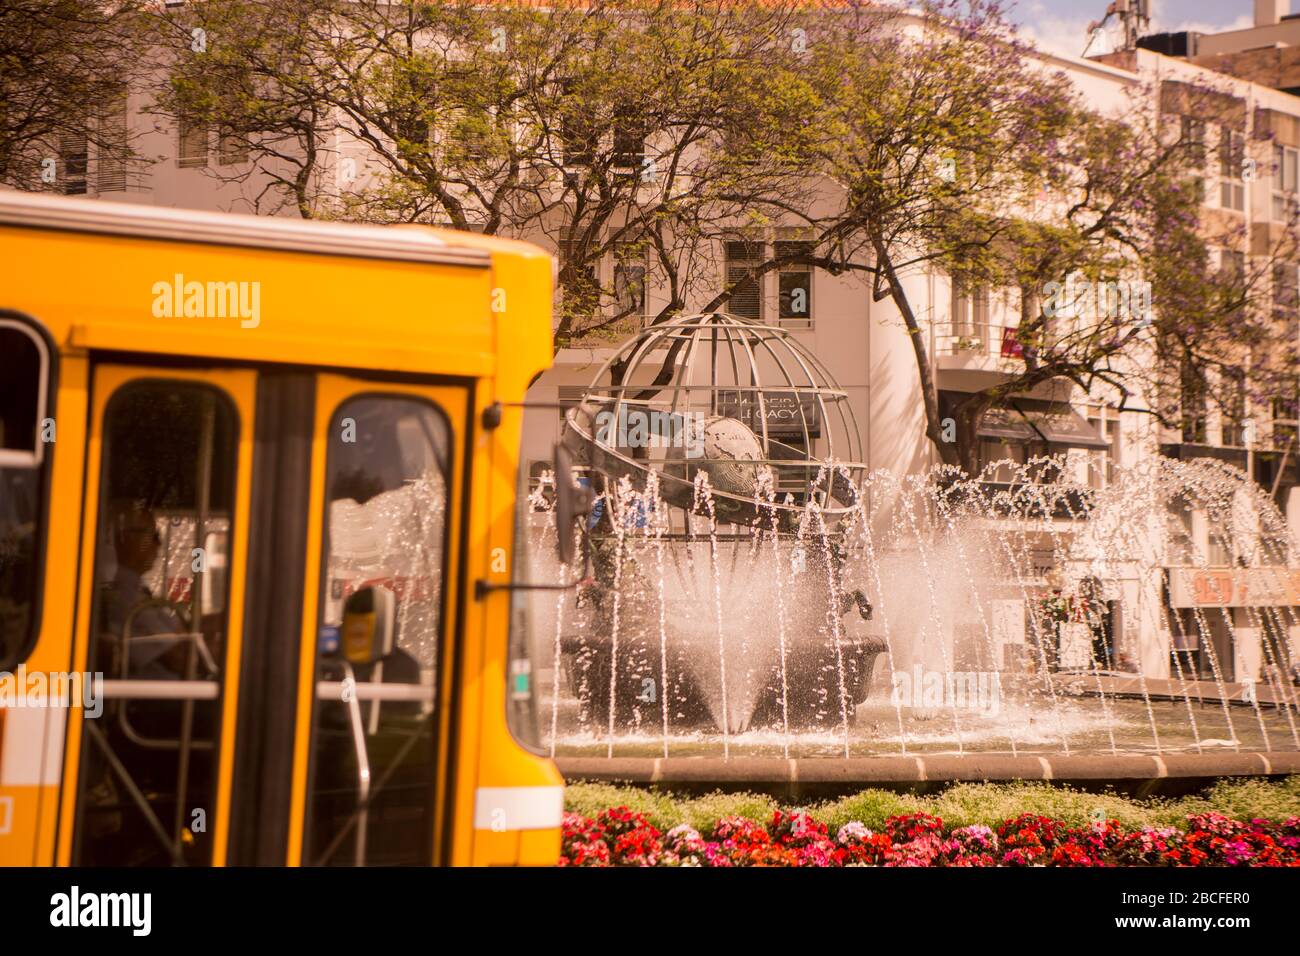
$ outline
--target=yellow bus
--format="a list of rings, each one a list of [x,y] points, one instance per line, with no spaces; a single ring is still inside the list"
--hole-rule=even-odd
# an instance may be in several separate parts
[[[0,193],[0,718],[0,863],[11,865],[445,865],[554,864],[559,852],[563,780],[537,749],[527,651],[509,632],[523,392],[551,360],[552,259],[526,244],[417,226],[375,227],[184,211],[7,192]]]

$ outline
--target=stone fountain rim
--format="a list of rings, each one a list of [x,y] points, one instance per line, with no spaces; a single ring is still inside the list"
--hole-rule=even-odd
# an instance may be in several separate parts
[[[1053,754],[1013,755],[1004,753],[891,755],[852,758],[682,757],[559,757],[554,761],[567,782],[588,781],[656,786],[715,786],[728,789],[743,783],[757,788],[844,787],[852,785],[1027,781],[1068,783],[1109,781],[1148,783],[1185,778],[1281,776],[1300,773],[1300,751],[1233,751],[1210,753],[1119,754]]]

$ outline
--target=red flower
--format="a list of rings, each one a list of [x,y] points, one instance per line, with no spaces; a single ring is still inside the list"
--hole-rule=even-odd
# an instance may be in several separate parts
[[[826,826],[818,822],[802,811],[785,811],[777,810],[768,825],[768,831],[774,841],[785,847],[802,847],[829,840]]]
[[[614,865],[631,866],[655,866],[662,853],[661,832],[647,821],[643,814],[632,811],[624,805],[605,810],[598,814],[597,823],[603,830],[605,842],[612,847],[610,860]]]
[[[943,833],[943,822],[941,818],[922,812],[892,816],[885,821],[885,832],[894,844],[898,844],[910,842],[925,836],[941,837]]]
[[[714,824],[708,840],[685,824],[673,829],[666,838],[641,814],[621,805],[600,812],[595,820],[571,813],[563,814],[561,866],[645,866],[668,865],[828,867],[856,864],[895,866],[1103,866],[1126,865],[1204,866],[1300,866],[1300,819],[1238,821],[1213,812],[1189,817],[1187,833],[1172,827],[1147,827],[1129,834],[1113,819],[1078,828],[1033,813],[1002,821],[994,833],[984,826],[959,827],[945,837],[941,819],[921,812],[888,818],[885,833],[874,833],[860,822],[845,823],[831,842],[825,827],[800,810],[775,812],[767,826],[740,816],[723,817]]]
[[[561,855],[558,866],[610,866],[611,859],[609,847],[605,840],[604,828],[596,822],[577,814],[566,812],[562,818],[562,844]]]

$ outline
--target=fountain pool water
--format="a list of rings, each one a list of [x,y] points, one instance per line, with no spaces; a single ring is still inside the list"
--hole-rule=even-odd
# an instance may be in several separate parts
[[[553,755],[774,757],[1008,753],[1012,756],[1300,750],[1300,693],[1291,678],[1300,636],[1300,549],[1273,500],[1242,472],[1212,460],[1179,461],[1152,454],[1131,470],[1076,454],[993,464],[975,478],[946,467],[922,474],[867,473],[847,392],[785,331],[714,313],[653,326],[618,349],[565,418],[564,440],[601,496],[585,535],[590,577],[572,592],[518,591],[534,681],[529,700],[546,746]],[[576,568],[536,567],[556,550],[544,480],[526,522],[533,581],[572,579]]]
[[[813,501],[787,526],[775,514],[748,526],[719,523],[709,506],[709,480],[699,477],[692,509],[676,509],[658,495],[654,480],[639,490],[626,478],[603,488],[601,524],[589,531],[593,578],[565,600],[541,593],[528,603],[538,698],[546,745],[555,755],[831,757],[941,753],[1063,754],[1300,749],[1297,689],[1289,678],[1296,611],[1289,604],[1171,607],[1171,574],[1225,574],[1213,560],[1248,566],[1255,579],[1292,580],[1294,543],[1279,511],[1244,475],[1219,463],[1159,460],[1133,471],[1120,470],[1104,491],[1064,481],[1037,483],[1049,462],[998,465],[1002,483],[966,479],[946,470],[899,479],[887,473],[867,476],[848,511],[829,523]],[[544,507],[530,515],[533,554],[549,556],[555,533]],[[1204,547],[1186,532],[1192,524],[1207,528]],[[755,490],[759,512],[771,489],[760,481]]]

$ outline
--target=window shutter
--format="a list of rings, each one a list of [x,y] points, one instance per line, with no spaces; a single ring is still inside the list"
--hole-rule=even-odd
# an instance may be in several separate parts
[[[87,186],[87,168],[88,148],[87,137],[84,132],[63,132],[59,137],[60,171],[62,178],[62,191],[67,195],[85,194]]]
[[[218,163],[223,166],[243,164],[249,160],[249,152],[246,142],[228,130],[222,130],[218,137]]]
[[[209,130],[207,126],[182,115],[178,120],[178,165],[182,167],[204,167],[208,164]]]
[[[126,165],[125,158],[128,138],[127,101],[123,98],[108,109],[100,119],[100,139],[96,185],[98,192],[121,191],[126,189]]]
[[[757,322],[762,319],[761,282],[747,273],[761,262],[762,244],[748,241],[727,241],[726,246],[726,279],[728,288],[732,288],[732,296],[724,307],[731,314]]]

